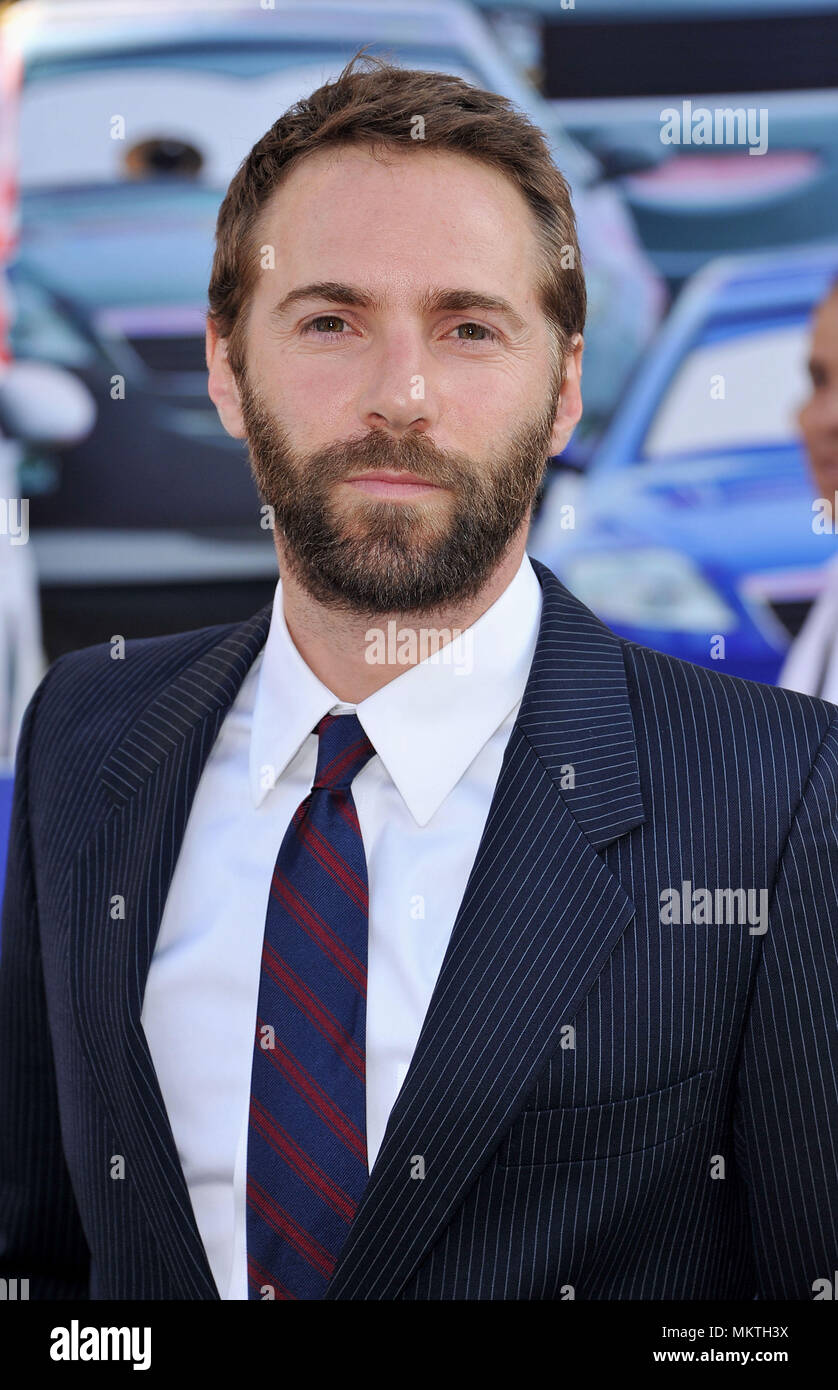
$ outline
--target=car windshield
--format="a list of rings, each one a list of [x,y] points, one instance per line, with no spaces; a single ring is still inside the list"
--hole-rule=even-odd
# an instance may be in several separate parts
[[[223,189],[250,148],[290,105],[339,73],[354,50],[331,45],[252,45],[226,41],[222,44],[160,46],[149,50],[36,60],[27,70],[20,111],[21,191],[114,182],[169,171]],[[479,73],[463,63],[461,54],[431,45],[398,47],[398,64],[449,73],[479,87],[485,84]]]
[[[798,434],[795,416],[808,391],[807,358],[809,326],[803,315],[799,322],[759,326],[723,338],[710,333],[688,353],[668,386],[652,418],[640,452],[640,459],[651,460],[789,444]]]

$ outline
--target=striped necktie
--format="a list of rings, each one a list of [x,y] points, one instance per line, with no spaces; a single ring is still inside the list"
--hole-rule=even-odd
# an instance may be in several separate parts
[[[277,855],[267,908],[253,1056],[247,1154],[247,1254],[249,1299],[322,1299],[368,1178],[365,1075],[368,885],[364,848],[351,788],[352,780],[375,752],[355,713],[324,717],[317,726],[318,754],[314,784],[292,819]]]

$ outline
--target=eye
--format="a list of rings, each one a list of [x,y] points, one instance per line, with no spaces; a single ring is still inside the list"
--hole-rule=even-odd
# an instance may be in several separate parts
[[[312,319],[301,328],[301,335],[317,336],[323,339],[334,339],[348,335],[340,329],[328,326],[325,331],[320,331],[319,325],[339,325],[346,327],[347,321],[336,314],[324,314]],[[483,342],[498,342],[500,338],[497,332],[485,325],[469,321],[457,325],[454,332],[458,333],[462,330],[474,330],[479,336],[459,337],[457,341],[467,346],[476,345]]]
[[[456,341],[469,345],[488,341],[495,342],[499,342],[499,334],[487,326],[469,321],[457,325],[454,331],[458,332],[462,329],[476,330],[486,336],[481,338],[460,338]]]
[[[340,331],[330,329],[325,332],[319,332],[315,331],[315,326],[319,324],[338,324],[345,325],[346,321],[339,316],[332,314],[323,314],[305,324],[301,330],[302,335],[311,334],[325,338],[335,338],[339,336],[346,336],[346,334]]]

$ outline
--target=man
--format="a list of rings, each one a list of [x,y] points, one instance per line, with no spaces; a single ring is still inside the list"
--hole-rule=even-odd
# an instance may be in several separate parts
[[[826,503],[824,516],[834,529],[838,521],[834,511],[834,501],[838,488],[838,285],[836,281],[818,308],[814,318],[809,360],[811,392],[798,417],[818,497]],[[828,568],[824,587],[786,658],[777,683],[787,688],[818,696],[834,703],[838,701],[838,566],[837,559]]]
[[[0,977],[0,1213],[3,1274],[30,1277],[32,1296],[175,1299],[809,1299],[838,1256],[836,980],[838,713],[824,703],[715,674],[619,640],[525,552],[528,520],[547,456],[561,452],[579,416],[584,290],[568,193],[539,133],[501,99],[443,76],[354,64],[280,119],[239,168],[219,213],[207,340],[210,394],[229,433],[247,439],[266,516],[273,518],[281,578],[273,603],[247,621],[164,638],[93,647],[58,660],[31,701],[21,738]]]

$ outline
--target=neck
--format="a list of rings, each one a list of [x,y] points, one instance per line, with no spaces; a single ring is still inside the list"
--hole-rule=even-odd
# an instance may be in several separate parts
[[[513,538],[502,559],[480,590],[468,600],[456,601],[419,614],[403,611],[357,615],[319,603],[301,586],[285,561],[281,539],[275,538],[282,580],[283,610],[288,631],[301,656],[320,681],[342,702],[357,704],[427,656],[428,630],[433,630],[430,649],[440,648],[476,622],[507,588],[520,567],[525,550],[528,527],[524,526]],[[369,660],[371,628],[384,635],[378,646],[388,652],[386,660]],[[397,660],[391,658],[392,643],[386,643],[389,623],[394,621],[399,654]]]

